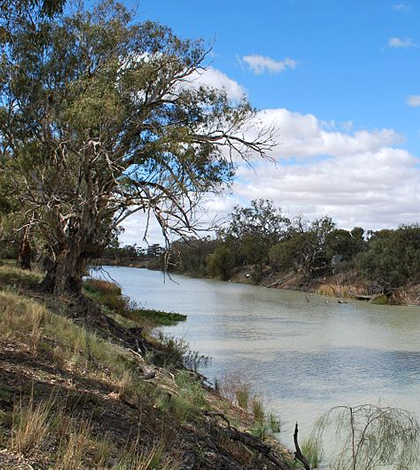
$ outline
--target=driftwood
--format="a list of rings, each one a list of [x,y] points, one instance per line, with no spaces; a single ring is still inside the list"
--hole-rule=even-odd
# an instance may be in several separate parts
[[[271,288],[282,284],[293,277],[294,275],[295,274],[291,274],[281,279],[279,279],[275,281],[267,286],[265,287],[267,288]]]
[[[374,296],[370,295],[361,295],[351,292],[349,292],[351,296],[358,300],[371,301]]]

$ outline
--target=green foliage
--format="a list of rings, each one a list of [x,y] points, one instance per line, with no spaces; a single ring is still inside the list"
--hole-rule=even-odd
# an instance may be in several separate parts
[[[179,388],[179,396],[191,404],[190,405],[196,408],[201,409],[205,406],[205,393],[201,383],[194,374],[188,371],[181,371],[176,374],[175,378],[175,382]]]
[[[353,230],[349,231],[341,229],[334,229],[326,235],[325,245],[326,251],[326,256],[329,261],[336,255],[340,255],[343,261],[350,261],[359,253],[363,252],[366,248],[366,242],[364,239],[364,230],[359,227],[355,227]]]
[[[287,270],[291,268],[309,278],[318,270],[328,266],[326,250],[326,241],[328,236],[334,228],[334,224],[329,217],[324,217],[309,223],[298,217],[293,225],[293,229],[289,231],[288,238],[273,246],[270,251],[269,256],[271,265],[279,270]]]
[[[181,273],[186,273],[198,276],[204,276],[208,275],[207,259],[216,249],[222,242],[217,239],[213,239],[209,237],[203,238],[193,238],[183,239],[176,241],[171,245],[168,270],[172,271],[174,270]]]
[[[249,403],[251,390],[250,391],[250,387],[246,384],[239,384],[236,389],[235,391],[235,395],[236,401],[238,405],[239,406],[245,410],[248,410]]]
[[[136,23],[132,13],[122,5],[112,0],[104,0],[87,11],[81,5],[72,16],[39,17],[35,23],[24,15],[11,31],[14,40],[0,45],[3,61],[0,80],[5,85],[0,88],[0,140],[2,144],[2,163],[8,192],[14,194],[26,217],[31,220],[52,261],[43,287],[51,291],[80,293],[82,276],[88,261],[99,257],[112,238],[117,226],[132,213],[142,211],[148,216],[154,215],[166,235],[171,231],[180,235],[191,229],[191,214],[204,193],[219,190],[233,179],[234,164],[225,151],[229,147],[245,158],[252,151],[264,155],[271,147],[271,137],[259,135],[251,142],[238,141],[237,133],[255,113],[246,99],[231,101],[226,92],[207,87],[184,86],[190,76],[204,67],[207,50],[202,41],[182,40],[169,28],[153,22]],[[62,3],[44,0],[43,6]]]
[[[190,349],[189,343],[181,339],[178,339],[172,336],[165,335],[159,331],[158,336],[162,350],[162,354],[156,354],[153,359],[155,363],[163,366],[168,369],[178,368],[183,366],[193,371],[196,371],[200,365],[205,365],[209,362],[210,358]]]
[[[373,233],[368,243],[368,251],[361,253],[357,258],[357,267],[361,275],[366,279],[375,283],[384,289],[390,289],[398,287],[410,281],[418,280],[420,276],[420,227],[416,225],[410,226],[402,226],[396,230],[391,230],[381,231]]]
[[[314,437],[309,438],[304,440],[301,445],[301,449],[302,453],[308,461],[313,469],[318,469],[322,458],[322,450],[320,442]]]
[[[290,225],[290,220],[281,214],[281,210],[274,207],[273,202],[266,199],[259,199],[257,200],[252,200],[250,207],[245,207],[235,206],[230,217],[231,220],[227,229],[227,233],[236,238],[240,239],[249,236],[258,236],[273,244],[281,238]]]
[[[187,315],[177,313],[173,312],[167,312],[150,309],[136,309],[132,311],[130,316],[133,317],[137,314],[140,319],[145,319],[151,321],[152,324],[158,326],[171,326],[181,321],[187,321]]]
[[[122,313],[128,309],[128,302],[127,298],[123,297],[121,289],[119,286],[113,283],[101,280],[91,279],[85,281],[83,285],[86,292],[92,297],[106,307],[118,313]]]
[[[235,255],[227,243],[223,243],[217,247],[215,251],[208,257],[207,262],[208,269],[210,274],[214,276],[219,277],[223,280],[228,280],[232,274],[235,263]]]
[[[170,326],[187,319],[186,315],[173,312],[167,312],[149,309],[138,308],[136,302],[129,302],[128,298],[122,295],[121,287],[108,281],[94,279],[90,279],[85,281],[83,285],[85,292],[112,312],[117,314],[138,324],[144,325],[146,323],[155,326]]]
[[[275,414],[271,413],[270,413],[268,417],[268,422],[271,432],[276,433],[280,433],[281,429],[281,424],[280,420]]]
[[[370,302],[373,304],[378,305],[388,305],[389,303],[389,298],[387,295],[383,294],[382,294],[372,298]]]
[[[231,242],[236,241],[237,253],[237,264],[265,264],[268,260],[268,254],[270,247],[279,241],[283,237],[290,227],[290,220],[281,214],[281,210],[274,207],[272,201],[261,199],[251,201],[250,207],[245,207],[235,206],[230,217],[230,222],[225,232],[225,238]]]
[[[50,17],[56,14],[61,13],[67,0],[5,0],[0,3],[0,12],[7,18],[13,15],[22,16],[30,14],[34,15],[36,13]]]
[[[108,245],[105,249],[101,257],[102,260],[119,263],[130,263],[143,260],[148,259],[147,251],[143,248],[137,247],[136,244],[120,246],[117,239],[113,239]]]
[[[269,426],[264,422],[256,422],[250,427],[249,432],[252,435],[257,438],[261,440],[265,440],[268,436],[270,432]]]

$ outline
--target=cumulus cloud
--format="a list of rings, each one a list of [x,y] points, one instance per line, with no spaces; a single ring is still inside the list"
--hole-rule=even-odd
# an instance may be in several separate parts
[[[242,57],[242,61],[254,74],[259,75],[264,73],[268,73],[273,74],[283,72],[288,68],[293,69],[297,66],[297,61],[287,58],[281,61],[270,58],[270,57],[255,54],[253,55],[249,55]]]
[[[419,192],[420,186],[419,181],[420,173],[417,160],[405,150],[387,147],[372,151],[361,152],[345,157],[328,158],[288,165],[281,163],[274,169],[262,164],[255,174],[245,167],[241,169],[241,177],[235,185],[235,192],[243,201],[259,197],[269,197],[290,216],[300,213],[311,219],[329,214],[341,227],[351,228],[357,225],[373,229],[385,227],[395,227],[400,223],[410,223],[419,221]]]
[[[411,40],[412,39],[407,37],[401,38],[397,37],[393,37],[389,39],[388,43],[389,47],[394,48],[406,48],[417,47],[417,45]]]
[[[243,165],[238,171],[238,178],[233,187],[238,203],[247,204],[254,198],[270,198],[290,216],[302,213],[310,219],[329,214],[341,227],[351,228],[357,225],[372,229],[387,227],[395,227],[399,224],[418,222],[420,218],[420,177],[419,160],[406,150],[398,147],[405,139],[392,129],[348,131],[339,122],[336,129],[326,129],[323,122],[310,113],[305,115],[284,109],[272,109],[261,112],[259,118],[266,122],[274,122],[281,128],[278,145],[273,149],[277,163],[275,167],[268,162],[256,162],[255,170]]]
[[[343,132],[332,128],[329,122],[327,127],[325,123],[312,114],[302,114],[281,108],[261,111],[256,117],[260,126],[265,127],[271,126],[278,130],[279,137],[275,152],[282,158],[304,158],[325,155],[332,157],[343,157],[365,151],[375,151],[383,147],[403,143],[404,137],[391,129],[385,129],[369,131],[360,130],[353,133]]]
[[[245,89],[237,82],[231,79],[226,75],[220,71],[212,67],[208,67],[207,69],[201,71],[197,71],[188,77],[188,86],[199,86],[203,85],[225,90],[227,94],[231,99],[238,100],[242,98],[246,93]]]
[[[278,129],[277,143],[272,154],[276,163],[255,158],[252,169],[248,164],[239,165],[231,194],[226,194],[221,198],[211,197],[205,204],[206,212],[202,217],[203,225],[217,217],[227,216],[235,204],[248,205],[253,198],[269,198],[291,218],[300,212],[310,219],[326,215],[331,216],[340,227],[347,228],[361,226],[367,229],[392,228],[401,223],[420,222],[420,175],[419,160],[401,146],[405,138],[392,129],[354,130],[350,123],[326,123],[312,114],[303,114],[280,108],[261,111],[256,117],[256,127],[273,126]],[[130,220],[130,224],[122,240],[135,241],[135,228],[141,223]],[[155,241],[151,232],[149,241]]]
[[[411,107],[419,107],[420,105],[420,95],[410,95],[407,99],[407,104]]]

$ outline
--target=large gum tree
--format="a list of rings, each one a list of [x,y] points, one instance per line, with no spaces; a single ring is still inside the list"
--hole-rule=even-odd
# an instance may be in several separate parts
[[[208,52],[202,42],[180,39],[168,28],[152,22],[135,23],[133,16],[123,5],[106,0],[90,10],[79,9],[69,16],[47,17],[24,14],[1,38],[0,97],[0,138],[2,169],[8,196],[18,201],[26,222],[49,255],[50,263],[42,286],[50,292],[80,294],[82,276],[89,260],[100,255],[116,227],[133,213],[141,211],[155,216],[165,232],[191,228],[192,215],[201,195],[210,191],[217,191],[232,180],[237,158],[247,159],[253,155],[266,156],[272,142],[269,133],[251,132],[252,138],[247,140],[244,128],[255,113],[246,100],[231,101],[223,90],[193,85],[192,78],[203,72]]]

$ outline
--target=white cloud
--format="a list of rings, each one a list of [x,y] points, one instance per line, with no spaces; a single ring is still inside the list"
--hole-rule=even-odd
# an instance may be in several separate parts
[[[300,213],[311,219],[325,215],[331,216],[340,227],[347,228],[361,226],[367,229],[376,229],[397,226],[401,223],[420,222],[420,175],[419,160],[398,145],[404,141],[403,137],[392,129],[364,130],[351,131],[351,126],[345,131],[346,123],[337,123],[335,128],[327,127],[324,122],[312,114],[303,114],[284,109],[270,109],[259,112],[256,118],[258,127],[272,124],[280,129],[273,155],[278,164],[254,158],[253,169],[244,164],[239,166],[231,195],[224,194],[223,198],[210,197],[206,204],[207,212],[203,217],[203,221],[228,215],[235,204],[248,205],[253,198],[269,198],[290,217]],[[136,231],[141,234],[140,222],[130,219],[130,225],[122,238],[134,242]],[[152,232],[149,238],[151,242],[155,241]]]
[[[417,47],[417,45],[411,40],[412,39],[407,37],[401,38],[397,37],[393,37],[389,39],[388,43],[389,47],[394,48],[406,48]]]
[[[401,223],[411,223],[420,221],[420,177],[419,160],[398,145],[403,142],[403,136],[390,129],[362,130],[354,132],[325,129],[322,121],[312,114],[303,115],[282,108],[262,111],[258,117],[266,122],[275,122],[281,129],[279,142],[274,151],[277,162],[276,168],[268,162],[256,162],[255,170],[243,165],[238,172],[238,178],[233,187],[238,203],[247,205],[253,198],[270,198],[290,216],[302,213],[310,219],[329,214],[341,227],[350,228],[356,225],[369,229],[397,226]],[[343,129],[343,124],[337,124],[337,128]]]
[[[347,133],[351,132],[354,126],[354,122],[351,120],[350,120],[343,122],[341,125],[342,130]]]
[[[227,94],[231,99],[238,100],[242,98],[246,93],[245,89],[237,82],[231,79],[226,75],[220,71],[212,67],[208,67],[208,68],[194,73],[188,77],[188,84],[191,86],[199,86],[203,85],[225,90]]]
[[[283,72],[288,68],[293,69],[297,66],[297,61],[287,58],[281,61],[276,60],[266,56],[258,55],[255,54],[242,57],[242,60],[253,73],[257,75],[260,75],[267,72],[271,74]]]
[[[265,110],[258,113],[257,119],[261,126],[273,126],[279,130],[279,141],[274,152],[283,158],[305,158],[326,155],[332,157],[342,157],[361,152],[374,151],[386,146],[402,143],[404,137],[391,129],[385,129],[369,131],[363,130],[357,131],[352,134],[345,132],[340,132],[329,127],[325,128],[324,122],[312,114],[302,114],[282,108]]]
[[[392,9],[395,11],[402,12],[406,13],[412,10],[412,5],[404,2],[399,2],[401,3],[394,4],[392,5]]]
[[[419,107],[420,105],[420,95],[410,95],[407,99],[407,104],[411,107]]]

